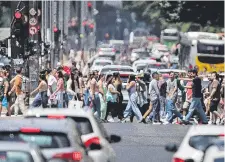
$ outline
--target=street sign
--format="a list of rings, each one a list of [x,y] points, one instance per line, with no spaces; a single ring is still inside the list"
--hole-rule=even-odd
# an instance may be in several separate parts
[[[33,8],[31,8],[29,12],[31,14],[29,15],[35,16],[36,12],[37,13],[35,9]]]
[[[29,24],[33,26],[35,26],[37,23],[37,19],[33,18],[32,17],[29,21]]]
[[[24,63],[24,60],[22,59],[13,59],[14,65],[20,65]]]
[[[30,27],[29,32],[32,36],[33,35],[36,34],[38,30],[37,29],[36,27]]]

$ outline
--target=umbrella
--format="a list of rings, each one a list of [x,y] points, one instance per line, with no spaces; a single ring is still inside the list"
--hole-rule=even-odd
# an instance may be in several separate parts
[[[71,70],[68,66],[64,66],[63,69],[64,72],[69,75],[71,74]]]

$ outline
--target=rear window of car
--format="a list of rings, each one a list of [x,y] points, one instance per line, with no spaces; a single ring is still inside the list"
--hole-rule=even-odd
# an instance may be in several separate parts
[[[163,64],[152,64],[147,66],[149,67],[148,68],[161,69],[167,69],[167,66]]]
[[[121,79],[123,83],[127,83],[128,79],[128,76],[120,76]]]
[[[121,68],[117,67],[119,68],[106,68],[102,69],[102,71],[100,72],[105,73],[111,71],[125,72],[133,72],[133,69],[129,68]]]
[[[66,134],[60,133],[32,133],[27,134],[15,132],[15,133],[10,132],[8,133],[1,133],[0,136],[0,141],[21,141],[26,142],[33,143],[37,145],[41,148],[60,148],[69,147],[70,145],[69,139],[68,138]]]
[[[30,153],[19,151],[0,151],[0,162],[34,162],[34,161],[31,155],[30,154]]]
[[[93,129],[91,124],[88,118],[78,117],[74,117],[72,118],[77,124],[77,126],[80,131],[82,135],[84,135],[88,134],[93,133]]]
[[[102,66],[111,65],[111,62],[95,62],[95,65],[98,66]]]

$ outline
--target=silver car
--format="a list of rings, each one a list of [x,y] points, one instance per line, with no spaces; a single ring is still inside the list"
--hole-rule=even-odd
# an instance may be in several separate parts
[[[4,141],[0,142],[0,153],[1,159],[0,161],[13,161],[18,162],[16,161],[25,162],[46,162],[46,161],[41,152],[38,146],[30,143],[18,142],[11,142]]]
[[[82,134],[81,137],[84,144],[87,148],[89,148],[91,144],[96,143],[94,144],[99,144],[101,147],[98,149],[88,151],[88,155],[96,162],[115,162],[115,158],[116,156],[114,151],[110,144],[111,143],[119,142],[121,138],[115,135],[108,136],[103,126],[96,120],[91,111],[87,111],[87,112],[82,109],[73,109],[67,108],[69,109],[33,109],[29,110],[25,116],[27,117],[25,118],[34,117],[38,117],[47,118],[50,116],[56,116],[68,118],[72,118],[76,123]]]
[[[80,133],[77,128],[76,124],[73,120],[69,119],[54,119],[54,116],[49,116],[50,119],[30,118],[32,119],[8,119],[0,120],[0,141],[14,141],[27,142],[36,144],[40,147],[43,154],[45,158],[49,160],[52,159],[62,159],[66,161],[93,162],[88,156],[86,151],[81,140]]]

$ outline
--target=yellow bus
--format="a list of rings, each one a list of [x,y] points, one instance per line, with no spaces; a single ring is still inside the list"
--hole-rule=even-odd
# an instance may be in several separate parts
[[[180,44],[181,44],[180,48],[179,57],[179,63],[181,67],[190,69],[196,66],[198,67],[200,73],[201,72],[205,71],[210,72],[215,71],[219,72],[223,72],[224,70],[224,40],[220,40],[218,35],[214,33],[196,32],[190,32],[186,34],[181,36]]]

